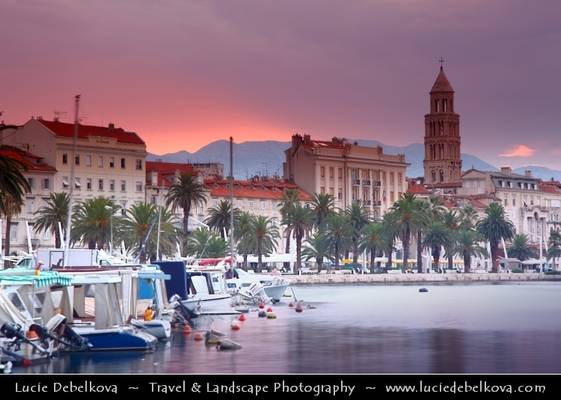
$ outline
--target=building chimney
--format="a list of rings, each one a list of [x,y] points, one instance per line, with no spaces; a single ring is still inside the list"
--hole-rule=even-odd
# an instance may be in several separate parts
[[[109,130],[111,130],[115,129],[114,123],[109,123],[108,126]]]
[[[502,172],[500,173],[511,174],[512,172],[512,168],[510,167],[501,167],[500,171]]]
[[[530,170],[525,170],[525,176],[528,177],[532,177],[533,175],[532,176],[532,171]]]

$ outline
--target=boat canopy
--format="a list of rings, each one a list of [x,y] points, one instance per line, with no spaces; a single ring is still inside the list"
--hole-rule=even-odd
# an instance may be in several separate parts
[[[35,275],[34,271],[26,270],[4,270],[0,272],[0,285],[33,285],[38,288],[39,287],[55,285],[64,286],[72,285],[72,277],[63,276],[57,272],[49,271],[40,271],[40,275]]]

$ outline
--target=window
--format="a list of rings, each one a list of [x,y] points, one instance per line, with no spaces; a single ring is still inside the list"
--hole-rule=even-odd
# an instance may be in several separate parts
[[[76,178],[75,179],[75,188],[80,189],[81,189],[82,185],[81,186],[81,181],[79,177],[78,177]]]
[[[17,236],[19,223],[17,222],[12,222],[10,226],[10,242],[12,243],[17,242]]]
[[[343,170],[342,168],[338,168],[338,178],[341,179],[342,179],[343,175]]]
[[[121,192],[126,192],[126,182],[125,180],[121,180]]]
[[[151,198],[151,203],[153,204],[157,204],[157,197],[156,195],[152,195]]]
[[[332,180],[334,177],[334,167],[329,167],[329,176]]]
[[[80,155],[78,154],[76,155],[75,156],[75,165],[80,165]]]
[[[136,162],[136,170],[142,170],[143,166],[143,160],[141,159],[137,159]]]
[[[333,196],[334,196],[334,188],[332,187],[330,187],[329,192],[330,195]]]
[[[266,210],[267,202],[265,201],[261,201],[262,210]]]
[[[26,210],[28,214],[33,214],[33,213],[35,210],[35,200],[32,198],[26,198],[25,205],[26,203]]]
[[[121,158],[121,168],[124,169],[126,168],[126,160],[125,158]]]
[[[67,153],[63,153],[62,156],[62,162],[64,165],[68,164],[68,155]]]
[[[101,191],[105,190],[104,189],[104,183],[103,179],[99,179],[98,182],[98,189]]]
[[[99,156],[98,161],[98,166],[99,168],[103,168],[104,166],[104,160],[103,156]]]
[[[439,176],[440,182],[443,182],[444,180],[444,173],[441,169],[439,172]]]
[[[115,166],[115,161],[114,157],[110,157],[109,162],[109,166],[110,168],[114,168]]]
[[[254,209],[255,205],[255,202],[253,201],[249,201],[249,205],[250,209]]]
[[[437,172],[433,171],[431,173],[431,178],[432,182],[436,182],[436,173]]]
[[[34,186],[34,179],[30,177],[30,178],[27,179],[29,187],[29,192],[31,192],[33,190]]]
[[[513,204],[511,205],[516,206],[516,200],[513,196],[512,203]]]
[[[323,179],[325,176],[325,167],[321,166],[323,167],[320,167],[320,175]]]
[[[90,155],[86,155],[85,158],[85,164],[87,167],[91,167],[92,165],[92,156]]]
[[[64,178],[63,176],[62,183],[62,187],[64,188],[68,188],[69,184],[69,179],[66,175]]]
[[[86,183],[86,189],[89,191],[93,190],[92,189],[92,180],[91,178],[87,178]]]
[[[115,191],[115,180],[110,180],[109,186],[109,190],[111,191]]]
[[[143,190],[143,183],[141,181],[137,181],[136,184],[136,191],[138,192],[142,192]]]
[[[48,178],[44,178],[43,181],[43,189],[48,190],[50,189],[50,179]]]
[[[320,193],[323,194],[325,194],[325,187],[322,186],[320,189]]]
[[[339,191],[338,194],[338,200],[342,200],[343,196],[342,191]]]

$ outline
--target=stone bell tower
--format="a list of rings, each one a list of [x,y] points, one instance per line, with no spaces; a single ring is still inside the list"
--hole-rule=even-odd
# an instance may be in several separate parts
[[[424,166],[424,182],[429,188],[454,189],[461,186],[461,178],[462,166],[460,146],[461,142],[459,127],[459,114],[454,112],[454,91],[441,65],[439,73],[430,92],[430,113],[425,115],[425,132],[424,143],[425,147]]]

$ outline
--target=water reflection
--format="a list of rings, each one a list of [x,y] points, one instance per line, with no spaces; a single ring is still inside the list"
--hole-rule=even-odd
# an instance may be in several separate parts
[[[450,373],[475,372],[561,372],[561,320],[552,316],[561,314],[561,284],[529,284],[525,285],[480,285],[431,287],[430,293],[421,298],[414,287],[347,286],[299,287],[296,292],[308,301],[317,300],[317,309],[296,313],[285,305],[276,307],[278,318],[274,320],[259,319],[254,312],[238,332],[228,331],[229,321],[216,322],[214,326],[242,345],[244,349],[234,352],[221,352],[180,333],[153,353],[109,353],[86,355],[74,354],[55,359],[49,364],[29,368],[31,372],[86,373],[136,372],[151,373],[242,373],[357,372],[411,373],[434,372]],[[533,299],[522,304],[518,299]],[[465,304],[459,308],[452,303]]]

